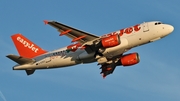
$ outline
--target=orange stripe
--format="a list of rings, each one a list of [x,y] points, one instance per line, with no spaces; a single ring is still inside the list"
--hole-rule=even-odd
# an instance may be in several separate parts
[[[82,46],[80,49],[82,50],[86,48],[86,46]]]
[[[76,38],[75,38],[70,42],[74,42],[79,40],[87,36],[81,36]]]
[[[70,32],[72,30],[71,29],[61,32],[60,36],[64,35]]]

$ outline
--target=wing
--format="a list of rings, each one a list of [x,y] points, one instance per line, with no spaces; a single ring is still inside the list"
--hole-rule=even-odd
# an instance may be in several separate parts
[[[55,28],[60,32],[60,36],[63,35],[64,35],[72,39],[72,42],[76,42],[76,41],[82,44],[86,43],[86,42],[94,40],[100,37],[80,30],[74,28],[58,22],[54,21],[50,21],[44,20],[44,23],[47,24],[48,24]]]

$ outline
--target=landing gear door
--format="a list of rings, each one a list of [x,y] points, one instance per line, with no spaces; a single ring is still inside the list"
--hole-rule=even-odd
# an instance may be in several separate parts
[[[143,32],[145,32],[149,31],[149,27],[147,22],[144,22],[143,25]]]

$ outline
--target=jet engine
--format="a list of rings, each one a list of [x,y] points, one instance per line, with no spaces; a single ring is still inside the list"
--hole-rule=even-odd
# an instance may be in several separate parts
[[[105,51],[106,48],[108,48],[116,46],[120,44],[121,43],[120,38],[120,36],[118,35],[110,35],[112,36],[101,38],[101,39],[97,44],[95,41],[94,45],[95,43],[95,48],[97,49],[96,53],[101,54]]]
[[[129,53],[131,54],[124,55],[120,58],[119,63],[116,65],[129,66],[134,65],[140,62],[140,58],[138,54],[139,53]]]
[[[120,36],[118,35],[111,35],[113,36],[106,37],[101,39],[101,44],[103,48],[107,48],[116,46],[120,44],[121,43],[120,40]]]
[[[102,38],[101,37],[101,41],[97,44],[97,47],[102,48],[100,47],[107,48],[108,48],[116,46],[120,44],[121,43],[120,40],[120,36],[118,35],[113,35],[108,37]]]

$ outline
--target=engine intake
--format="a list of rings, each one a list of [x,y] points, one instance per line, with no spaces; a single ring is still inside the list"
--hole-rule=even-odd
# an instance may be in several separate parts
[[[140,62],[140,58],[138,54],[139,53],[132,53],[125,55],[120,58],[120,61],[121,65],[125,66],[129,66],[134,65]]]
[[[120,44],[121,43],[120,38],[120,36],[118,35],[111,35],[111,36],[103,38],[101,38],[101,40],[97,45],[96,43],[96,48],[108,48],[116,46]]]
[[[101,43],[103,48],[108,48],[116,46],[120,44],[121,43],[120,40],[120,36],[118,35],[111,35],[113,36],[106,37],[101,39]]]

